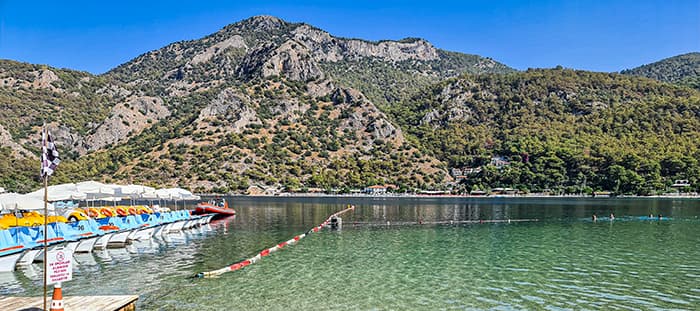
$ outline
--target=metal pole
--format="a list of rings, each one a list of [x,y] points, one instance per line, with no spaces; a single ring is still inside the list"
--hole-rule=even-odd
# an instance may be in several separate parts
[[[45,188],[44,195],[44,245],[43,268],[43,309],[47,311],[47,251],[48,235],[47,229],[48,207],[48,189],[47,191],[48,183],[48,175],[44,177],[44,184]]]

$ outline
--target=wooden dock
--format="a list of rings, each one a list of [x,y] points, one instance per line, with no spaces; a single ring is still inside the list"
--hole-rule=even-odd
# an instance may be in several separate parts
[[[133,311],[137,309],[135,304],[138,299],[138,295],[111,295],[107,296],[67,296],[63,298],[64,306],[65,311],[77,310],[104,311]],[[0,310],[14,311],[27,310],[41,310],[43,306],[43,297],[14,297],[0,296]],[[51,297],[47,297],[47,308],[50,308]]]

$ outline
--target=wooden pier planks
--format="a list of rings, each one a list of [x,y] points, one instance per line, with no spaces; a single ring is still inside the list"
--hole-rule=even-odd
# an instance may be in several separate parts
[[[110,295],[108,296],[67,296],[63,298],[65,311],[77,310],[112,311],[131,311],[135,310],[135,305],[138,295]],[[33,308],[37,308],[40,310],[43,306],[43,297],[14,297],[0,296],[0,310],[5,310],[9,311],[22,310]],[[47,308],[50,304],[51,300],[49,296],[47,300]]]

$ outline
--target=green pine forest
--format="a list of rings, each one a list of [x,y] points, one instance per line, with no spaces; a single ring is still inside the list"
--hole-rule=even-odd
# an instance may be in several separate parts
[[[463,183],[467,190],[511,187],[526,191],[541,191],[548,189],[561,193],[587,193],[604,190],[620,194],[650,195],[665,191],[676,179],[688,179],[692,185],[697,185],[700,174],[700,93],[692,89],[647,79],[614,74],[559,69],[532,69],[522,73],[467,76],[445,81],[426,89],[409,100],[391,108],[389,113],[420,142],[424,148],[452,167],[486,167],[478,174],[467,178]],[[427,111],[437,111],[446,116],[451,109],[464,109],[469,117],[450,119],[449,117],[423,122]],[[491,156],[501,155],[510,159],[511,165],[500,169],[488,165]],[[465,97],[456,107],[443,95],[446,89]]]

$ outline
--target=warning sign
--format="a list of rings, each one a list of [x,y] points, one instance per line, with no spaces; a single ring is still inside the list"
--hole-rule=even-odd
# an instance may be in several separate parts
[[[64,249],[58,250],[50,251],[47,256],[47,284],[53,284],[72,280],[72,253],[69,251]]]

